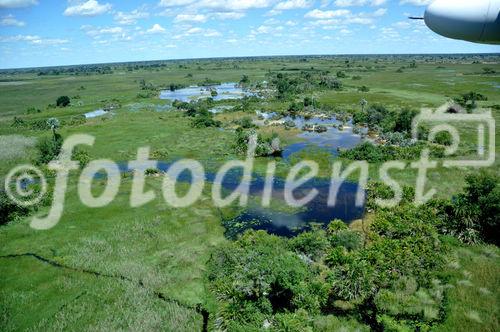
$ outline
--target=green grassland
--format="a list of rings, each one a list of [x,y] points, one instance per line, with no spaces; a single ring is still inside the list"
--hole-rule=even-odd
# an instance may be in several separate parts
[[[161,196],[161,178],[148,177],[147,187],[155,191],[157,199],[138,209],[129,208],[131,178],[123,177],[118,197],[106,208],[92,209],[82,206],[77,193],[78,172],[73,172],[70,178],[64,213],[60,223],[50,231],[35,231],[29,227],[30,218],[22,218],[0,227],[0,330],[148,330],[191,331],[203,329],[205,310],[210,312],[215,301],[205,287],[204,274],[211,249],[226,241],[220,220],[224,212],[213,207],[208,184],[200,201],[190,208],[174,209],[165,204]],[[266,81],[268,72],[294,73],[301,70],[345,71],[343,91],[318,91],[311,94],[322,103],[347,112],[359,109],[359,102],[363,97],[371,104],[384,104],[388,109],[438,107],[451,98],[474,90],[489,98],[479,104],[482,108],[500,104],[500,65],[498,56],[490,56],[475,64],[472,57],[417,59],[417,68],[409,68],[412,57],[299,58],[202,60],[167,62],[166,67],[128,71],[125,67],[115,67],[112,74],[71,75],[67,74],[38,76],[34,73],[0,72],[0,139],[4,141],[3,149],[17,150],[10,158],[0,158],[0,180],[15,166],[31,162],[37,155],[33,144],[9,146],[10,134],[40,139],[51,132],[12,127],[15,116],[29,122],[54,117],[64,121],[114,102],[121,104],[112,114],[74,125],[65,125],[58,131],[64,138],[77,132],[96,136],[95,146],[84,148],[92,159],[108,159],[124,162],[135,159],[139,147],[150,146],[152,152],[161,151],[168,161],[184,158],[200,160],[210,171],[229,159],[244,158],[235,154],[232,148],[234,137],[231,121],[246,115],[256,118],[255,110],[285,110],[289,103],[275,100],[264,100],[254,104],[248,112],[220,114],[216,116],[226,129],[209,128],[197,129],[191,127],[190,120],[178,111],[159,112],[141,109],[132,112],[130,105],[167,104],[156,96],[140,97],[140,80],[159,86],[196,84],[208,79],[221,82],[238,82],[244,74],[253,82]],[[450,290],[447,308],[449,315],[436,331],[494,331],[499,329],[498,314],[499,248],[488,246],[463,246],[453,242],[450,257],[450,284],[465,285]],[[470,169],[445,169],[441,167],[428,173],[440,196],[448,198],[459,192]],[[314,150],[301,152],[297,157],[319,161],[322,177],[329,176],[335,158]],[[296,131],[276,127],[260,129],[264,133],[277,132],[285,145],[297,142]],[[475,138],[466,123],[460,126],[465,144],[463,157],[474,156],[474,151],[466,149]],[[402,183],[414,186],[416,171],[407,169],[391,174]],[[61,94],[72,97],[72,105],[65,108],[49,107]],[[285,176],[292,165],[277,158],[277,175]],[[269,158],[257,158],[255,171],[264,174]],[[377,180],[379,164],[370,165],[370,177]],[[498,74],[482,75],[484,67],[495,69]],[[104,181],[95,181],[96,193],[104,187]],[[492,111],[496,122],[500,123],[500,109]],[[40,109],[40,113],[26,114],[29,107]],[[370,92],[358,92],[358,86],[369,86]],[[499,173],[498,158],[490,169]],[[273,202],[274,209],[282,209],[280,202]],[[48,206],[36,213],[47,213]],[[238,105],[234,100],[225,104]],[[404,65],[403,73],[396,71]],[[500,153],[498,141],[495,152]]]

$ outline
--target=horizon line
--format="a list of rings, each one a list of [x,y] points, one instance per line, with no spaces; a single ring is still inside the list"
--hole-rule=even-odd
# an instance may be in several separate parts
[[[57,65],[34,67],[18,67],[0,68],[0,72],[16,70],[24,70],[43,69],[54,68],[75,67],[84,66],[107,65],[129,64],[136,63],[168,62],[203,60],[215,60],[238,59],[265,58],[294,57],[331,57],[354,56],[414,56],[423,55],[427,56],[434,55],[434,56],[441,55],[449,56],[456,55],[465,55],[469,56],[474,55],[487,55],[500,56],[500,52],[472,52],[468,53],[463,53],[354,53],[332,54],[289,54],[242,56],[234,56],[204,57],[198,58],[196,57],[188,58],[159,59],[143,60],[119,61],[90,63],[70,64]]]

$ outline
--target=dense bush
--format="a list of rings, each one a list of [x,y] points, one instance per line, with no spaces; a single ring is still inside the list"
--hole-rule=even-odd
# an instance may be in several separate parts
[[[363,106],[363,110],[353,113],[353,122],[356,124],[364,124],[372,129],[376,129],[383,133],[396,132],[404,133],[406,135],[411,132],[413,119],[418,115],[417,111],[405,108],[399,111],[390,111],[381,105],[374,105],[366,109]]]
[[[248,116],[244,116],[246,117],[242,117],[242,118],[235,121],[241,128],[245,129],[249,129],[254,128],[256,127],[253,122],[252,118]]]
[[[57,158],[60,152],[63,143],[63,139],[61,135],[57,134],[53,136],[48,137],[44,137],[39,140],[36,147],[38,151],[38,156],[37,160],[38,164],[46,164],[53,160]]]
[[[329,246],[329,242],[328,241],[324,230],[314,230],[316,231],[306,232],[302,233],[290,240],[290,245],[291,249],[297,252],[305,255],[313,260],[318,260],[324,256]]]
[[[444,312],[445,287],[440,279],[447,247],[441,243],[437,230],[440,220],[431,206],[417,207],[404,203],[396,208],[378,210],[373,221],[368,242],[363,247],[361,235],[351,230],[341,221],[333,221],[326,230],[316,229],[290,239],[276,237],[261,231],[249,231],[240,236],[238,240],[224,244],[214,251],[209,262],[207,277],[209,287],[216,299],[216,328],[223,330],[259,330],[266,326],[271,330],[307,331],[315,329],[330,319],[322,314],[335,312],[337,317],[357,317],[359,321],[369,324],[373,330],[389,329],[410,330],[428,329],[441,319]]]
[[[298,255],[288,250],[286,242],[280,238],[269,235],[262,231],[255,232],[251,231],[242,236],[238,241],[229,243],[215,250],[208,263],[208,275],[209,287],[216,295],[219,303],[217,315],[219,319],[217,323],[219,329],[232,331],[237,330],[260,329],[265,321],[274,315],[278,326],[289,320],[279,314],[295,312],[299,309],[303,309],[310,313],[318,314],[322,304],[326,298],[326,292],[312,270]]]
[[[259,135],[258,136],[254,130],[246,131],[241,128],[241,127],[236,130],[235,140],[233,144],[233,148],[237,154],[242,154],[246,153],[249,145],[250,140],[252,136],[257,135],[257,144],[255,151],[255,156],[259,157],[272,156],[280,155],[282,151],[281,144],[280,140],[277,134],[273,134],[270,136],[266,137]]]
[[[61,96],[57,99],[56,104],[59,107],[65,107],[69,105],[70,103],[70,98],[67,96]]]
[[[470,91],[472,92],[470,92],[465,94],[463,94],[458,97],[454,99],[456,103],[465,108],[469,112],[473,110],[477,107],[477,101],[487,101],[488,99],[487,97],[479,93]]]
[[[195,128],[217,127],[220,127],[222,124],[219,120],[214,120],[212,115],[206,114],[201,114],[197,116],[192,120],[191,125]]]
[[[80,163],[80,167],[83,168],[89,163],[91,158],[90,157],[89,153],[85,150],[78,147],[76,147],[73,152],[72,159],[73,160],[77,161]]]
[[[391,160],[416,160],[420,159],[422,151],[426,148],[430,148],[430,156],[436,158],[440,158],[444,157],[444,148],[436,145],[429,145],[426,143],[422,142],[409,146],[376,145],[370,142],[365,142],[352,149],[339,152],[340,157],[352,160],[364,160],[370,162],[385,162]]]
[[[2,188],[0,191],[0,226],[5,224],[11,221],[17,216],[22,216],[27,214],[30,210],[15,203],[8,197],[5,191]]]
[[[442,220],[441,231],[446,234],[450,234],[455,236],[464,242],[469,243],[484,241],[498,245],[500,242],[500,234],[499,230],[500,224],[500,175],[484,171],[475,174],[471,174],[466,177],[467,184],[463,193],[458,195],[451,201],[435,201],[431,203],[441,212]]]
[[[367,197],[366,202],[366,206],[369,211],[377,210],[379,208],[376,202],[376,198],[385,200],[394,198],[394,193],[390,187],[382,182],[378,182],[372,181],[368,183],[366,191]],[[411,203],[414,201],[415,193],[414,188],[409,186],[403,186],[402,191],[402,197],[401,202],[402,204]]]

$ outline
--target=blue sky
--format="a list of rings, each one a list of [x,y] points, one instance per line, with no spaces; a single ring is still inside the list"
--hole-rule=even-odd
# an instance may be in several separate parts
[[[141,0],[0,0],[0,68],[4,68],[147,60],[237,56],[319,54],[427,53],[500,52],[500,46],[483,45],[445,39],[428,30],[421,21],[408,21],[407,15],[422,15],[429,0],[155,0],[151,1]]]

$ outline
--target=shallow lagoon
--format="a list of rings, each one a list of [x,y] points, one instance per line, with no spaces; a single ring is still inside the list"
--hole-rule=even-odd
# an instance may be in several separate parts
[[[337,155],[339,149],[352,149],[363,141],[362,135],[353,132],[354,126],[351,121],[345,123],[342,130],[337,128],[343,123],[335,118],[327,118],[313,117],[309,119],[302,117],[285,117],[280,121],[294,121],[296,128],[302,129],[306,125],[321,125],[326,127],[327,131],[322,133],[302,131],[297,137],[304,139],[304,141],[286,146],[283,151],[282,155],[284,159],[289,159],[293,154],[310,147],[318,147],[327,151],[333,155]],[[263,118],[272,120],[275,115],[274,113],[259,113]],[[360,128],[360,133],[367,134],[367,128]]]
[[[264,208],[248,208],[230,220],[224,220],[228,236],[233,236],[248,229],[265,230],[272,234],[289,237],[310,229],[314,224],[327,225],[334,219],[339,219],[348,222],[362,218],[364,211],[364,206],[357,207],[355,203],[358,184],[350,182],[345,182],[340,186],[336,206],[328,207],[328,197],[331,184],[329,180],[316,178],[309,181],[294,191],[294,195],[297,200],[304,197],[313,189],[318,190],[318,195],[298,212],[289,213],[276,211]],[[240,184],[243,173],[242,169],[236,168],[228,172],[222,182],[223,191],[231,192],[237,189]],[[260,200],[265,187],[265,178],[257,174],[253,174],[249,187],[249,195]],[[176,181],[183,183],[191,183],[203,180],[210,184],[215,181],[216,173],[206,171],[204,179],[194,179],[189,171],[183,171]],[[284,195],[285,183],[284,179],[276,177],[273,182],[272,198],[284,201]],[[158,162],[157,169],[161,172],[167,172],[173,163],[169,162]],[[119,163],[120,174],[133,172],[126,163]],[[106,179],[106,174],[100,173],[96,175],[96,179]],[[226,227],[229,225],[239,225],[236,227]]]
[[[173,91],[169,90],[163,90],[160,94],[160,99],[169,100],[173,101],[177,100],[185,102],[202,98],[207,98],[211,97],[216,101],[225,100],[243,99],[242,98],[253,95],[252,93],[244,90],[236,83],[228,82],[230,83],[223,83],[218,85],[202,86],[204,87],[194,86]],[[211,93],[212,89],[218,92],[216,96],[212,97]]]

